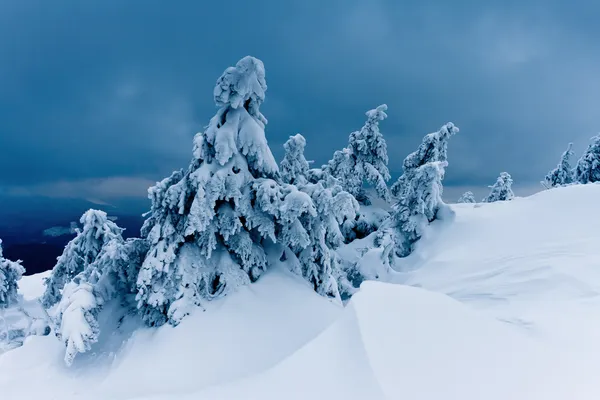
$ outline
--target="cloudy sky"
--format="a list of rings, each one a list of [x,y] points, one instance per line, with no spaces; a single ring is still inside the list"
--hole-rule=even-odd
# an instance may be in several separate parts
[[[389,104],[388,119],[380,126],[388,142],[391,172],[397,177],[403,158],[417,146],[423,135],[452,120],[462,130],[450,143],[446,187],[483,187],[493,182],[500,171],[509,171],[522,191],[531,190],[555,163],[570,140],[579,154],[587,145],[588,139],[600,130],[600,55],[598,45],[600,3],[589,1],[487,1],[313,0],[223,1],[103,0],[0,0],[0,192],[13,195],[36,194],[104,200],[144,195],[148,184],[187,164],[191,156],[191,139],[213,116],[212,87],[223,70],[247,54],[264,60],[269,88],[262,110],[269,120],[266,133],[276,157],[280,159],[282,142],[291,134],[302,133],[308,140],[307,156],[321,164],[346,143],[348,134],[362,125],[365,111],[382,103]]]

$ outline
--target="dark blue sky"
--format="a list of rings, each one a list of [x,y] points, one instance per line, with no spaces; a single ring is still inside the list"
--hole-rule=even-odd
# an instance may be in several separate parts
[[[534,187],[555,164],[569,141],[574,141],[578,155],[587,145],[588,139],[600,130],[600,55],[598,45],[600,3],[589,1],[402,1],[392,0],[216,1],[102,0],[3,0],[0,9],[0,192],[90,198],[105,201],[131,196],[145,196],[146,185],[189,163],[193,133],[202,129],[215,111],[211,90],[222,71],[247,54],[263,59],[267,70],[268,97],[262,109],[269,121],[266,134],[278,160],[282,144],[290,134],[301,133],[307,138],[307,157],[321,164],[346,143],[348,134],[362,125],[365,111],[387,102],[389,118],[380,126],[388,142],[391,172],[397,177],[404,157],[416,147],[423,135],[452,120],[462,130],[450,143],[446,186],[483,187],[494,182],[499,171],[508,170],[521,188]]]

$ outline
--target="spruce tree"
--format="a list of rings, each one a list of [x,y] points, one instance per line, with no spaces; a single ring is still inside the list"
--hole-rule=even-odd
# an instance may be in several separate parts
[[[119,235],[103,245],[96,259],[64,286],[60,302],[48,312],[58,338],[64,342],[66,347],[65,359],[66,365],[71,365],[76,355],[90,350],[93,344],[97,342],[100,334],[100,326],[98,322],[98,317],[104,305],[113,299],[117,299],[122,307],[131,307],[135,310],[136,279],[147,249],[146,241],[134,237],[125,241]]]
[[[296,184],[300,176],[305,177],[309,169],[309,164],[304,155],[304,149],[306,145],[306,140],[302,135],[296,134],[288,139],[284,145],[285,155],[280,164],[281,176],[285,183]]]
[[[176,172],[149,190],[152,208],[142,230],[143,237],[147,238],[150,248],[137,279],[138,306],[146,322],[151,325],[158,325],[168,322],[176,326],[194,307],[200,306],[204,301],[223,296],[237,287],[257,280],[268,267],[268,259],[264,244],[274,242],[286,246],[291,245],[308,246],[310,236],[299,220],[304,216],[315,212],[310,197],[293,186],[281,184],[279,170],[267,143],[264,130],[267,121],[260,111],[260,107],[265,98],[266,87],[264,66],[261,61],[252,57],[244,57],[233,67],[228,68],[218,80],[214,92],[214,100],[219,109],[205,130],[195,136],[193,158],[187,170]]]
[[[573,143],[569,143],[567,150],[562,154],[560,163],[558,164],[556,168],[551,171],[546,175],[545,179],[542,183],[543,187],[550,188],[566,185],[573,183],[574,179],[574,174],[572,166],[571,168],[570,160],[574,153],[572,150]]]
[[[338,179],[343,189],[364,203],[370,202],[363,187],[364,181],[374,186],[379,197],[387,201],[390,200],[387,182],[390,178],[388,166],[387,144],[379,129],[379,122],[387,118],[387,105],[383,104],[366,113],[367,120],[361,130],[350,133],[348,147],[334,153],[333,159],[324,167],[325,171]]]
[[[493,186],[489,186],[491,190],[489,195],[483,199],[483,202],[487,202],[489,203],[499,201],[508,201],[514,199],[514,194],[511,188],[513,181],[509,173],[505,172],[502,172]]]
[[[20,261],[14,262],[3,257],[2,240],[0,240],[0,309],[7,308],[17,303],[19,297],[18,292],[18,283],[25,271],[25,270]]]
[[[418,168],[430,162],[447,162],[447,145],[450,138],[460,131],[452,122],[448,122],[437,131],[426,135],[417,150],[406,157],[403,163],[403,173],[397,181],[392,185],[391,190],[392,195],[398,197],[403,196],[403,190],[408,190],[412,177]]]
[[[412,171],[410,175],[410,179],[406,181],[398,201],[394,206],[392,218],[397,229],[396,240],[396,254],[401,257],[405,257],[413,251],[414,245],[421,237],[426,226],[438,217],[438,212],[444,204],[441,197],[443,190],[442,182],[447,161],[435,161],[423,164]]]
[[[592,142],[579,160],[575,170],[575,180],[578,182],[583,184],[596,182],[600,181],[600,135],[591,138]]]
[[[476,201],[474,195],[471,191],[467,191],[458,199],[458,203],[476,203]]]
[[[105,212],[98,210],[88,210],[81,218],[82,230],[78,230],[76,237],[67,244],[62,254],[59,258],[49,277],[45,281],[46,288],[44,293],[41,298],[42,305],[45,309],[49,309],[61,300],[61,292],[66,284],[71,281],[74,277],[86,269],[90,264],[94,262],[104,245],[108,242],[116,238],[121,238],[123,229],[119,228],[115,223],[109,220]]]

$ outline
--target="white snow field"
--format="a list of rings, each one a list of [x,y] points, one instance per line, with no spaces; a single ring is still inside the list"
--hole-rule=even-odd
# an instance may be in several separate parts
[[[101,340],[91,352],[78,356],[71,368],[63,366],[64,347],[55,337],[29,337],[23,346],[0,355],[0,399],[180,400],[185,399],[308,399],[513,400],[600,399],[600,214],[597,210],[600,199],[600,184],[555,189],[509,202],[452,205],[456,217],[432,225],[429,235],[418,243],[415,253],[403,261],[401,277],[409,286],[367,281],[344,309],[317,295],[300,279],[280,269],[272,270],[257,282],[188,316],[179,326],[131,331],[125,323],[112,334],[104,328]],[[40,276],[26,277],[20,285],[27,299],[41,294]]]

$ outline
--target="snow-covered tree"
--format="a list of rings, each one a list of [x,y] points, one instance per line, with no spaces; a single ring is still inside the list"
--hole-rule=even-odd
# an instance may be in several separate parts
[[[474,195],[471,191],[467,191],[458,199],[458,203],[476,203],[476,201]]]
[[[398,201],[394,206],[392,218],[397,228],[396,243],[397,249],[396,254],[401,257],[409,255],[413,250],[414,243],[422,236],[425,227],[437,217],[441,207],[445,206],[441,198],[443,189],[442,182],[447,161],[436,161],[427,163],[416,168],[411,174],[411,179],[406,181]]]
[[[482,200],[489,203],[499,201],[508,201],[514,199],[514,194],[511,188],[513,181],[509,173],[505,172],[502,172],[493,186],[489,186],[491,190],[489,195]]]
[[[284,146],[285,154],[283,159],[280,164],[281,175],[283,180],[285,183],[296,184],[299,176],[305,177],[309,169],[309,164],[304,155],[304,149],[306,145],[306,140],[302,135],[298,134],[292,136],[285,142]]]
[[[65,363],[70,366],[76,355],[90,350],[92,345],[97,342],[100,332],[100,326],[98,322],[98,316],[106,303],[117,298],[123,307],[135,304],[135,296],[137,275],[147,249],[146,242],[141,239],[129,239],[124,241],[120,236],[116,236],[104,245],[94,262],[86,266],[84,270],[65,285],[60,302],[48,312],[53,324],[56,335],[66,344]]]
[[[152,207],[149,216],[142,229],[142,235],[148,240],[150,248],[138,277],[138,306],[146,322],[151,325],[159,325],[166,322],[176,325],[195,307],[207,300],[224,295],[239,286],[256,281],[267,267],[268,258],[263,245],[266,241],[287,245],[309,245],[308,234],[298,219],[315,211],[310,196],[297,190],[294,185],[280,185],[278,167],[268,146],[264,130],[267,120],[259,111],[266,92],[265,71],[262,61],[252,57],[245,57],[233,67],[228,68],[218,80],[214,92],[215,102],[219,109],[205,130],[195,136],[192,162],[186,171],[178,171],[149,190]]]
[[[25,270],[20,261],[14,262],[3,257],[2,240],[0,240],[0,309],[9,307],[17,302],[19,297],[18,294],[18,280],[20,280],[25,271]]]
[[[588,147],[586,151],[578,161],[575,171],[575,180],[580,183],[585,184],[600,181],[600,135],[591,138],[592,142]]]
[[[343,287],[343,280],[340,275],[341,267],[341,260],[334,250],[344,243],[344,236],[340,228],[346,221],[354,219],[359,208],[358,203],[354,197],[343,189],[334,178],[330,176],[326,180],[322,180],[316,183],[307,183],[298,189],[309,194],[316,209],[316,213],[308,215],[301,219],[309,235],[309,245],[302,249],[296,247],[297,255],[302,267],[302,276],[311,283],[317,293],[329,297],[340,298],[342,292],[348,291]]]
[[[428,134],[423,138],[422,142],[416,151],[410,154],[404,159],[403,166],[403,175],[391,186],[391,194],[397,197],[402,197],[402,191],[408,188],[409,182],[417,169],[427,163],[434,162],[447,162],[447,145],[449,138],[460,131],[451,121],[444,125],[436,132]]]
[[[53,306],[61,300],[61,292],[65,285],[69,282],[95,260],[104,245],[111,240],[121,237],[122,229],[118,227],[115,223],[109,220],[105,212],[98,210],[88,210],[81,218],[82,230],[77,232],[76,237],[68,243],[52,271],[50,277],[45,280],[46,289],[41,299],[42,304],[46,310]]]
[[[572,150],[573,143],[569,143],[567,150],[562,154],[560,163],[558,164],[556,168],[552,170],[546,175],[545,179],[542,183],[543,187],[550,188],[565,185],[571,184],[574,180],[574,176],[573,169],[571,166],[570,160],[574,153]]]
[[[333,158],[324,168],[329,174],[339,179],[343,189],[361,201],[368,203],[368,198],[363,188],[363,183],[366,182],[374,186],[379,197],[387,201],[390,199],[386,182],[390,179],[388,167],[387,143],[379,130],[379,122],[387,118],[387,105],[383,104],[366,113],[367,121],[360,131],[356,131],[350,134],[348,146],[342,150],[335,152]]]

